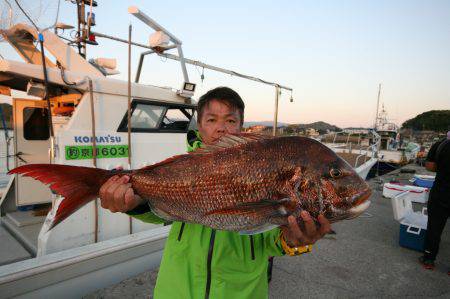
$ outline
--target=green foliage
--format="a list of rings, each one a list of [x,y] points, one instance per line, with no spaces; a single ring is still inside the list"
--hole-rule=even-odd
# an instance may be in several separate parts
[[[440,132],[445,132],[450,130],[450,110],[432,110],[418,115],[415,117],[404,122],[401,128],[409,128],[415,130],[428,130]]]
[[[285,130],[285,132],[287,128],[289,131],[296,132],[310,128],[312,128],[316,130],[321,134],[323,134],[327,133],[327,130],[337,132],[342,130],[340,128],[322,121],[312,123],[308,124],[293,124],[288,126]]]

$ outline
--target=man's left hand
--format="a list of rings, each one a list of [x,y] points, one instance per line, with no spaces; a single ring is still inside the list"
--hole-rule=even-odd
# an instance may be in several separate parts
[[[325,216],[319,215],[317,220],[319,221],[321,227],[317,227],[317,226],[313,219],[307,211],[302,211],[300,214],[303,220],[304,224],[304,228],[302,230],[299,226],[295,217],[290,215],[288,218],[289,226],[283,226],[282,230],[284,238],[288,245],[292,247],[298,247],[302,246],[311,245],[328,233],[331,232],[331,227],[330,223]]]

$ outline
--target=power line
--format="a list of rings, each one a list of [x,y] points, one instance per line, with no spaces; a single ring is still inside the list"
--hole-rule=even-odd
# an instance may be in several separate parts
[[[18,0],[14,0],[17,5],[19,8],[32,24],[36,29],[39,33],[39,28],[37,26],[31,18],[22,7],[19,3]]]

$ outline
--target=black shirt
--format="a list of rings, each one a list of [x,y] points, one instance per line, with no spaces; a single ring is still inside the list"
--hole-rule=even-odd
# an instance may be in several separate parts
[[[429,152],[427,157],[427,161],[436,163],[436,177],[435,181],[434,186],[439,189],[446,189],[449,193],[450,198],[450,140],[444,139],[433,144]]]

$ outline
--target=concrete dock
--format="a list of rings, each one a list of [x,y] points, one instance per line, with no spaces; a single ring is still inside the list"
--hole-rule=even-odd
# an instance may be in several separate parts
[[[442,236],[440,252],[436,261],[436,269],[432,271],[423,269],[418,262],[419,252],[399,247],[399,223],[393,219],[393,213],[390,199],[382,198],[382,184],[391,180],[406,181],[414,175],[398,170],[369,181],[373,191],[371,199],[372,203],[366,214],[354,220],[335,223],[332,228],[338,233],[331,238],[320,240],[314,247],[313,252],[296,257],[275,257],[272,283],[270,283],[269,298],[361,298],[385,298],[389,297],[402,298],[420,298],[425,297],[450,298],[450,276],[446,274],[450,267],[450,226],[448,222]],[[107,288],[89,294],[86,298],[152,298],[153,289],[157,275],[157,270],[144,273]],[[424,168],[414,165],[408,165],[403,168],[413,169],[419,174],[429,174]],[[414,209],[421,209],[420,203]]]

